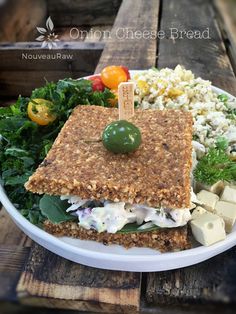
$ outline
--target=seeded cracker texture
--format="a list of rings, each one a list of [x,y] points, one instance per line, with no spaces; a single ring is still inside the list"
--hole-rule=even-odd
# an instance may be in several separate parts
[[[62,129],[45,159],[25,185],[26,189],[34,193],[56,195],[76,195],[86,199],[108,199],[114,201],[121,201],[138,204],[146,204],[150,206],[164,206],[172,208],[185,208],[190,206],[190,177],[192,144],[192,117],[190,113],[176,110],[136,110],[134,116],[129,121],[135,124],[140,129],[142,136],[142,143],[137,151],[127,154],[115,154],[106,150],[103,146],[101,136],[106,125],[118,119],[118,110],[114,108],[105,108],[97,106],[77,106]]]
[[[73,222],[66,222],[58,224],[54,224],[47,220],[44,224],[44,229],[48,232],[57,236],[67,236],[81,239],[82,240],[90,240],[100,242],[105,245],[109,245],[114,244],[121,245],[128,249],[132,247],[147,247],[159,250],[159,251],[164,252],[189,249],[191,245],[189,240],[187,226],[183,227],[167,229],[159,229],[155,231],[144,232],[140,233],[130,233],[124,234],[119,233],[113,234],[105,232],[99,233],[94,230],[87,230],[81,227],[79,227],[77,223]]]

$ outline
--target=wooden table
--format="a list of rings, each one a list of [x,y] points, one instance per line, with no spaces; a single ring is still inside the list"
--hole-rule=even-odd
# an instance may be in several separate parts
[[[54,311],[41,308],[56,308],[55,313],[67,313],[71,309],[91,312],[116,313],[134,313],[138,311],[142,313],[212,313],[233,313],[236,309],[236,248],[200,264],[182,269],[164,272],[148,273],[130,273],[101,270],[76,264],[53,254],[32,241],[15,226],[3,208],[0,212],[0,300],[0,313],[25,313],[33,311],[37,313],[48,313]],[[216,85],[236,95],[235,63],[235,26],[229,14],[231,1],[181,0],[123,0],[112,30],[112,38],[107,42],[96,69],[97,73],[105,66],[109,64],[125,64],[131,69],[143,69],[155,66],[161,68],[166,66],[173,67],[178,64],[182,64],[193,71],[197,75],[210,80]],[[139,39],[117,39],[117,30],[123,27],[133,30],[165,31],[165,38]],[[170,38],[170,27],[180,29],[205,31],[209,27],[210,39],[202,39]]]

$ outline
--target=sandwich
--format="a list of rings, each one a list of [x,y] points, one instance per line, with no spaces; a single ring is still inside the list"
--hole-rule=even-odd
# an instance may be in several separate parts
[[[109,123],[118,120],[118,110],[114,108],[107,108],[96,106],[77,106],[72,113],[60,132],[47,156],[25,185],[26,189],[34,193],[60,196],[61,201],[68,203],[67,213],[73,218],[57,224],[47,219],[44,223],[44,229],[48,232],[57,236],[66,236],[101,242],[106,245],[117,244],[128,248],[136,246],[153,248],[163,252],[188,249],[190,245],[187,224],[191,217],[190,211],[191,205],[191,191],[190,176],[192,161],[192,118],[191,113],[177,110],[136,110],[134,116],[128,120],[140,129],[142,136],[142,144],[136,151],[126,154],[115,154],[107,150],[103,145],[101,135],[104,129]]]

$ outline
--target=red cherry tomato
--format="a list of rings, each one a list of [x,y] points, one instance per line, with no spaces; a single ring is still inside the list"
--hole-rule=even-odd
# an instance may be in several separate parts
[[[107,87],[111,89],[117,89],[120,83],[122,82],[126,82],[127,80],[127,75],[125,71],[120,67],[122,66],[116,66],[112,65],[114,66],[108,66],[103,69],[101,73],[101,77],[103,84]]]
[[[127,80],[129,80],[131,78],[130,75],[128,67],[124,66],[120,66],[125,72],[127,76]]]
[[[99,75],[96,75],[89,77],[88,80],[92,81],[92,87],[93,91],[104,91],[105,87],[103,83],[102,84],[101,76]]]

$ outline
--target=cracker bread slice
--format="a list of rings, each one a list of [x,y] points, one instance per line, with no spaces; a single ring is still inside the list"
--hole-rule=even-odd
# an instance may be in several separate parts
[[[192,118],[191,113],[177,110],[136,110],[130,121],[140,128],[142,136],[142,143],[137,151],[127,154],[115,154],[108,151],[104,148],[101,139],[101,135],[106,125],[118,119],[118,110],[114,108],[107,108],[96,106],[77,106],[62,129],[45,159],[25,185],[26,189],[34,193],[56,195],[77,195],[85,199],[108,199],[114,201],[123,201],[128,203],[143,204],[151,206],[163,206],[171,208],[186,208],[190,206],[190,178],[192,146]]]
[[[90,240],[100,242],[106,245],[116,244],[124,246],[125,248],[138,247],[146,247],[158,250],[161,252],[166,252],[178,250],[183,250],[191,248],[190,240],[188,235],[187,226],[175,228],[171,228],[159,229],[154,231],[135,233],[116,233],[114,234],[105,232],[99,233],[94,230],[87,230],[81,227],[75,222],[65,222],[58,224],[54,224],[49,221],[45,221],[44,226],[44,230],[56,236],[66,236],[76,238],[83,240]]]

